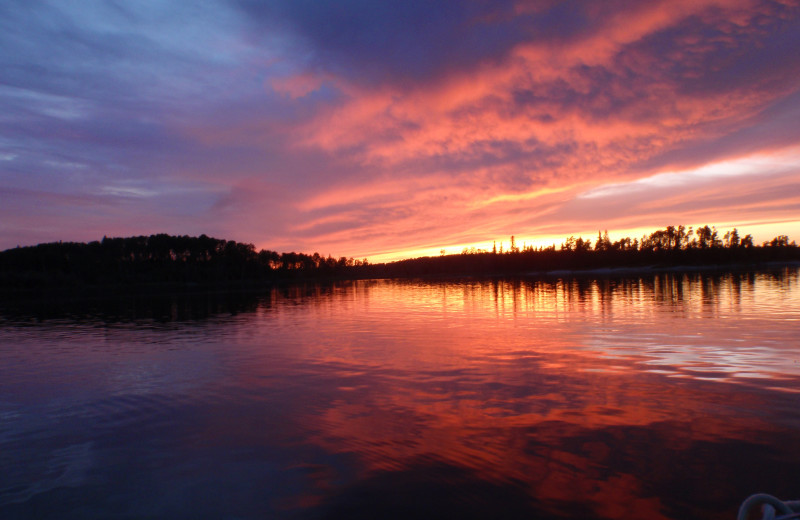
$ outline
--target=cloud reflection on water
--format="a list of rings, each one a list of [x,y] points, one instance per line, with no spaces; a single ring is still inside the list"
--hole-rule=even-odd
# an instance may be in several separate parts
[[[364,281],[276,288],[264,294],[132,300],[51,308],[38,320],[25,308],[3,309],[0,347],[2,394],[0,410],[10,421],[0,426],[0,457],[14,470],[0,478],[0,489],[12,489],[21,500],[0,501],[0,511],[19,518],[35,510],[54,518],[119,515],[314,518],[436,517],[575,518],[730,518],[743,497],[760,490],[791,498],[793,478],[799,470],[797,393],[800,371],[794,358],[800,303],[797,268],[776,274],[658,275],[627,279],[404,281]],[[82,473],[67,486],[41,487],[64,478],[46,468],[71,446],[88,446]]]

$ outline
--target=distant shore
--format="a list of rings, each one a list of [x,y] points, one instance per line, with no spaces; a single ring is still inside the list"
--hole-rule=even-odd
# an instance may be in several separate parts
[[[628,267],[610,267],[563,270],[533,271],[525,274],[526,276],[533,277],[562,278],[577,277],[589,277],[593,276],[604,277],[628,276],[667,273],[671,274],[694,273],[747,272],[753,272],[770,271],[785,268],[800,268],[800,260],[791,260],[787,261],[776,261],[753,264],[744,263],[695,265],[677,265],[673,266],[655,265]]]
[[[612,242],[600,232],[596,242],[570,237],[558,248],[517,247],[512,236],[510,249],[488,251],[465,248],[461,254],[416,258],[380,264],[350,258],[256,250],[253,245],[202,236],[198,237],[159,235],[105,239],[88,243],[51,243],[0,251],[0,294],[3,298],[85,297],[112,294],[135,294],[243,291],[257,291],[280,285],[367,279],[495,278],[514,277],[550,279],[558,278],[619,277],[654,275],[661,273],[711,273],[773,270],[788,267],[800,267],[800,247],[784,235],[757,246],[750,235],[740,236],[735,229],[720,238],[716,230],[707,226],[696,231],[682,226],[670,226],[637,240],[627,238]]]
[[[513,273],[506,273],[414,274],[394,276],[335,276],[304,278],[282,278],[227,281],[223,282],[115,283],[100,284],[76,283],[67,286],[33,287],[0,290],[0,301],[8,305],[17,302],[37,302],[104,301],[110,299],[165,297],[190,297],[196,295],[225,297],[223,295],[246,294],[257,295],[276,288],[309,285],[329,285],[344,282],[363,280],[429,280],[492,280],[513,279],[550,282],[556,281],[648,278],[661,275],[678,276],[685,274],[702,275],[714,275],[756,273],[773,273],[787,269],[800,271],[800,260],[766,262],[755,264],[724,264],[664,266],[660,265],[541,270]]]

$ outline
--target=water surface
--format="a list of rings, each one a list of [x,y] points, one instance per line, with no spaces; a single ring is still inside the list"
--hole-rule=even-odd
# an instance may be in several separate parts
[[[173,297],[128,297],[31,305],[5,304],[0,317],[0,518],[567,518],[730,519],[745,496],[760,491],[800,499],[797,477],[800,473],[800,282],[796,268],[774,273],[709,275],[662,275],[635,279],[559,280],[363,281],[288,287],[252,295],[197,294]]]

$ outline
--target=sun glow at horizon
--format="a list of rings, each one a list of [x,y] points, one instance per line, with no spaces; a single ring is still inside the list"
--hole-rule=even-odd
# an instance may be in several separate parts
[[[501,204],[513,205],[522,202],[544,200],[551,195],[574,193],[572,200],[610,199],[622,201],[641,192],[649,195],[656,206],[665,199],[652,194],[669,196],[689,198],[701,188],[721,189],[726,181],[740,179],[757,179],[759,185],[766,185],[769,179],[793,179],[800,171],[800,147],[791,147],[768,153],[759,153],[713,162],[689,169],[664,171],[623,183],[596,184],[585,190],[586,183],[549,187],[522,193],[512,193],[476,200],[472,207],[479,208]],[[791,239],[800,238],[800,219],[774,219],[744,218],[740,215],[718,214],[716,218],[702,220],[696,215],[683,218],[677,212],[671,219],[651,217],[650,221],[663,221],[662,225],[624,225],[611,227],[599,221],[594,231],[589,223],[548,223],[542,233],[522,232],[513,236],[518,249],[530,246],[536,248],[559,247],[568,237],[573,236],[595,241],[599,233],[608,232],[611,242],[624,238],[638,239],[669,225],[684,225],[695,229],[705,225],[717,228],[721,235],[735,227],[741,234],[751,234],[758,245],[779,235],[787,235]],[[446,243],[439,247],[410,248],[369,255],[370,261],[383,262],[426,256],[439,256],[443,250],[447,254],[458,254],[466,250],[479,251],[509,251],[511,244],[511,234],[481,240]],[[786,198],[800,208],[800,198],[788,191]],[[535,208],[525,211],[531,215],[548,213]],[[763,203],[756,201],[751,204],[758,210]],[[563,228],[565,233],[558,233],[554,228]],[[639,204],[647,205],[646,200]],[[526,226],[535,229],[536,225]]]
[[[580,238],[591,241],[593,247],[599,234],[607,234],[612,243],[624,238],[640,240],[654,232],[670,225],[676,226],[681,225],[694,230],[706,225],[717,230],[720,238],[727,232],[736,229],[741,236],[752,235],[755,244],[760,245],[764,242],[781,235],[787,235],[790,240],[800,241],[800,220],[775,222],[756,222],[741,224],[730,222],[713,223],[707,222],[696,222],[687,224],[672,223],[659,227],[638,227],[615,230],[600,229],[592,231],[585,229],[564,235],[553,234],[537,236],[514,236],[514,244],[521,250],[527,247],[540,248],[544,249],[553,246],[558,250],[569,237]],[[496,239],[497,240],[455,244],[439,247],[432,247],[389,252],[365,256],[372,263],[386,263],[414,258],[438,256],[447,255],[461,254],[465,251],[490,253],[494,250],[505,253],[511,250],[511,236]],[[775,232],[776,229],[787,232]]]

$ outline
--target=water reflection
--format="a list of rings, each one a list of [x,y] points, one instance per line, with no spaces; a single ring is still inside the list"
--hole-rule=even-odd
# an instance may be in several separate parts
[[[0,467],[0,515],[4,518],[226,518],[487,518],[732,518],[740,500],[758,490],[795,498],[794,479],[800,469],[797,326],[800,315],[799,271],[788,269],[775,274],[661,275],[633,279],[511,280],[463,280],[456,282],[366,281],[283,287],[262,294],[124,298],[3,308],[0,332]]]

